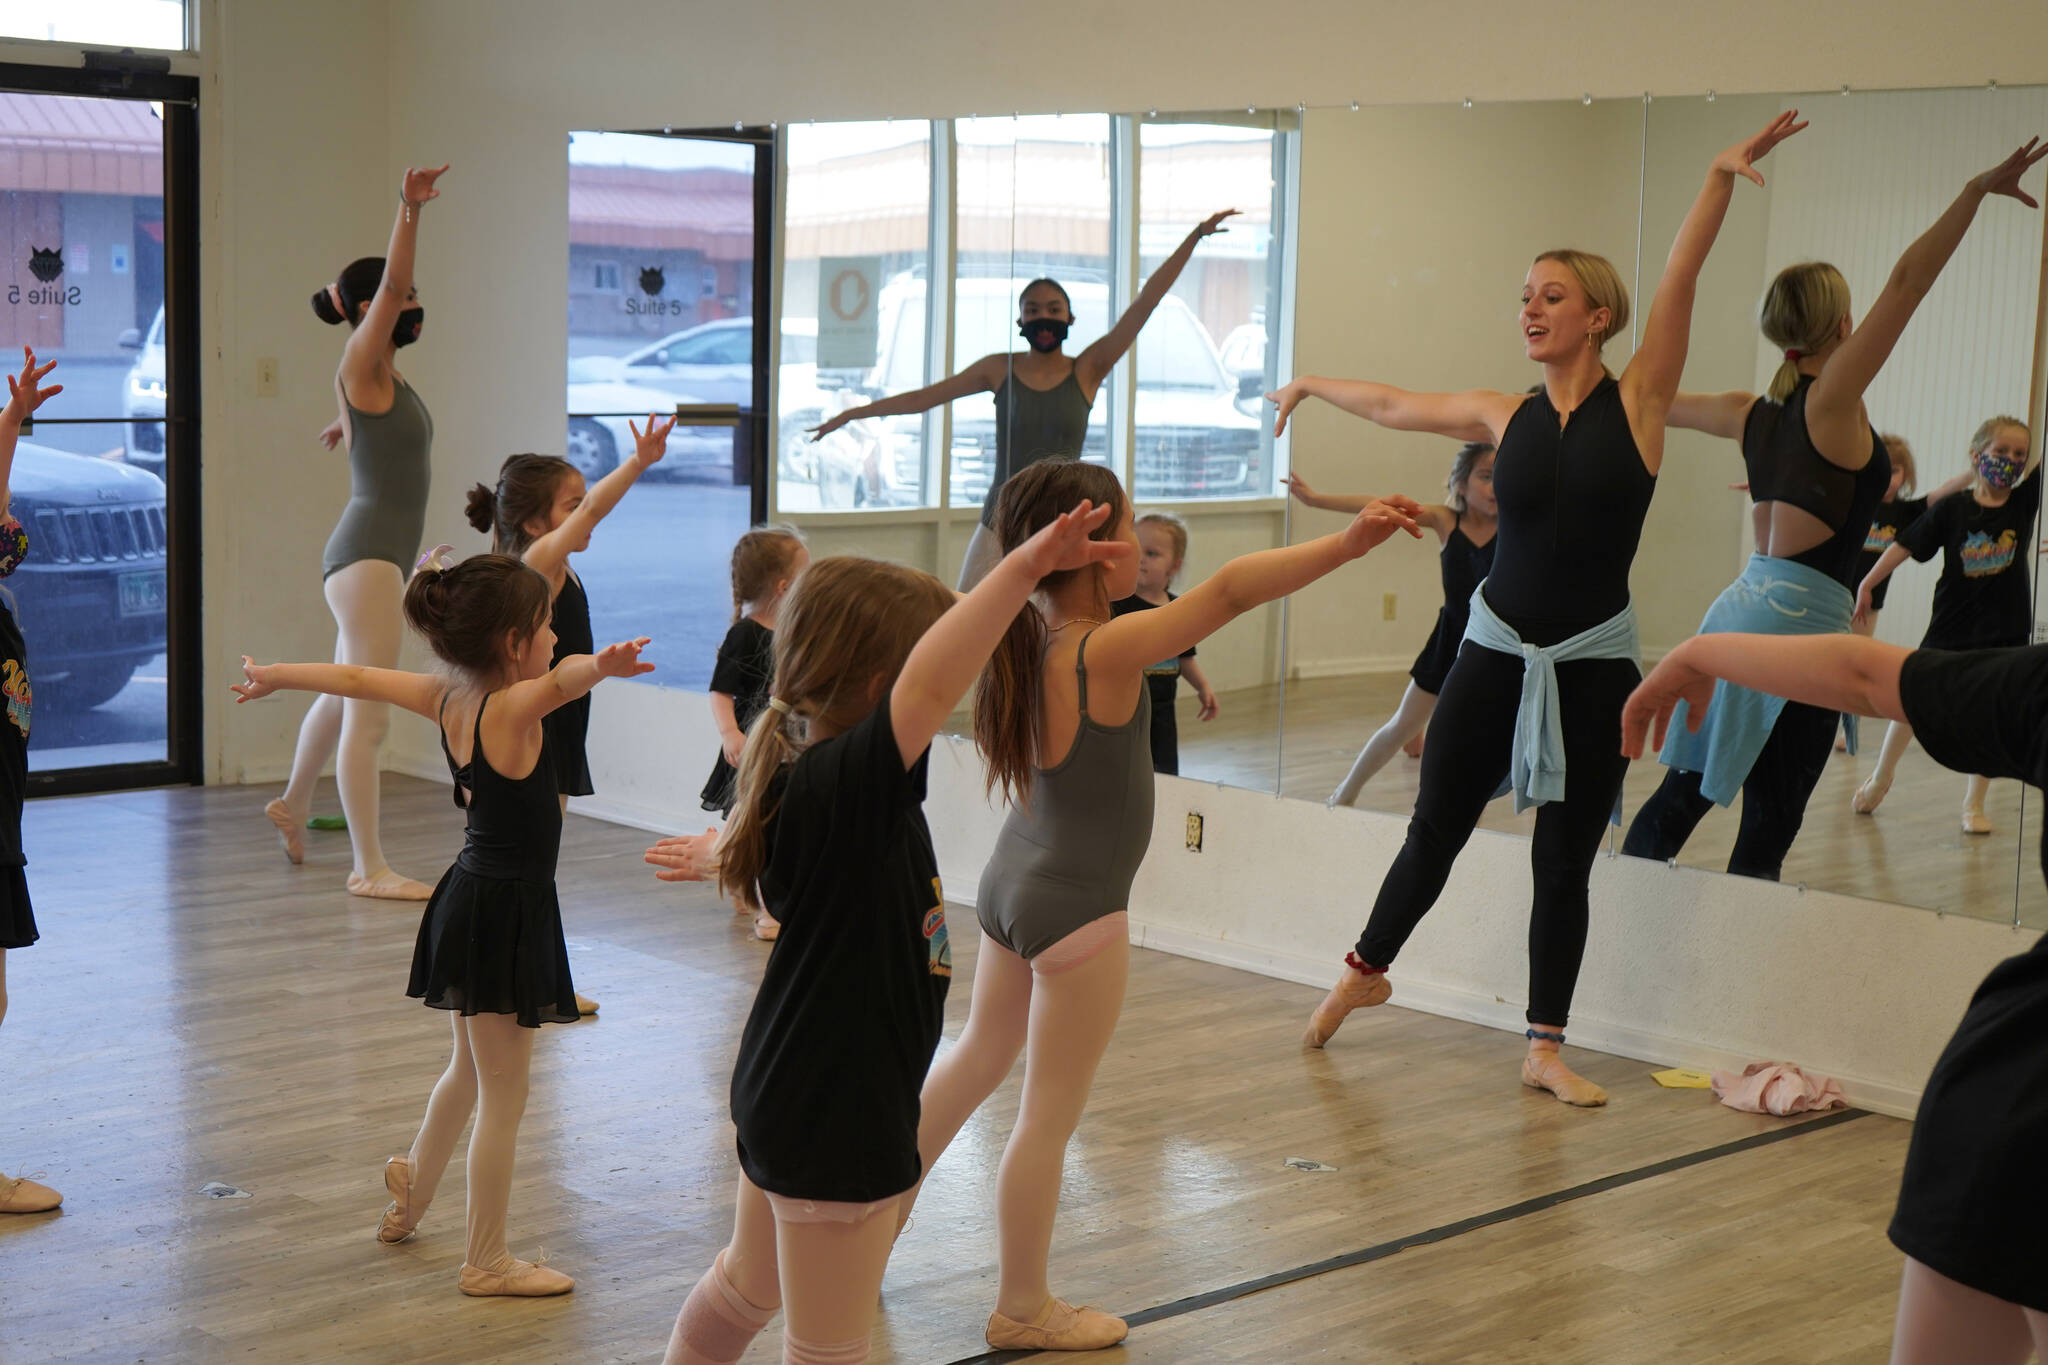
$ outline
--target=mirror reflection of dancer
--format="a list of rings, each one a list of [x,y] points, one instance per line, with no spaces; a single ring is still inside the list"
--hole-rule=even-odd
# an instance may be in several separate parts
[[[1462,447],[1453,461],[1446,503],[1423,505],[1415,520],[1435,533],[1440,543],[1440,570],[1444,599],[1434,627],[1410,671],[1410,681],[1394,714],[1367,740],[1344,779],[1326,801],[1326,806],[1353,805],[1361,788],[1398,752],[1404,752],[1422,738],[1469,622],[1470,598],[1491,569],[1498,523],[1493,487],[1494,447],[1478,441]],[[1356,513],[1367,500],[1355,495],[1320,495],[1295,473],[1286,480],[1290,492],[1308,507]]]
[[[1075,320],[1070,298],[1060,284],[1050,279],[1033,280],[1020,294],[1019,332],[1029,341],[1029,351],[992,353],[936,384],[839,412],[812,429],[816,441],[854,420],[917,413],[984,391],[994,394],[996,451],[980,522],[968,543],[958,586],[968,591],[1001,556],[994,531],[995,509],[1005,481],[1030,464],[1045,458],[1078,458],[1084,446],[1092,402],[1112,368],[1127,353],[1143,327],[1187,265],[1202,237],[1229,231],[1220,224],[1239,210],[1220,211],[1198,224],[1148,278],[1132,303],[1107,332],[1073,358],[1061,349]]]
[[[0,590],[0,703],[4,703],[4,716],[0,716],[0,1021],[7,1012],[6,961],[9,950],[28,948],[39,938],[26,879],[20,827],[27,786],[27,742],[32,720],[33,696],[26,645],[14,614],[12,595]],[[8,374],[9,399],[0,413],[0,579],[13,574],[30,549],[28,532],[9,511],[12,462],[23,423],[45,400],[62,391],[62,385],[40,386],[57,362],[37,364],[33,352],[24,346],[24,365],[19,375]],[[26,1176],[10,1177],[0,1172],[0,1214],[33,1214],[58,1208],[63,1198],[57,1191]]]
[[[902,1198],[920,1177],[918,1092],[939,1040],[953,962],[938,867],[923,810],[931,742],[1042,577],[1130,554],[1123,544],[1094,538],[1114,509],[1080,502],[1014,551],[963,598],[917,570],[851,555],[821,558],[802,573],[777,618],[773,698],[751,728],[741,757],[733,815],[723,834],[664,840],[647,853],[663,880],[698,880],[714,870],[722,891],[772,910],[782,926],[741,1037],[730,1093],[740,1165],[733,1234],[681,1306],[664,1359],[668,1365],[725,1365],[738,1360],[779,1309],[785,1313],[783,1361],[820,1365],[864,1362]]]
[[[332,326],[347,321],[352,330],[334,381],[341,415],[321,436],[330,449],[345,439],[350,463],[352,495],[323,552],[323,591],[338,628],[336,663],[383,668],[396,666],[403,630],[400,600],[423,537],[431,471],[432,420],[422,399],[394,368],[397,350],[418,340],[424,316],[414,283],[415,240],[423,206],[439,196],[436,184],[446,165],[436,170],[407,169],[399,193],[400,205],[385,257],[358,259],[312,299],[315,313]],[[321,770],[331,756],[353,850],[353,868],[346,887],[354,896],[425,901],[432,888],[390,869],[381,846],[379,751],[389,727],[389,707],[381,702],[322,694],[302,721],[288,788],[264,808],[292,863],[303,861],[303,831]]]
[[[557,1269],[511,1256],[505,1232],[517,1134],[526,1107],[534,1038],[542,1024],[573,1022],[578,1016],[555,883],[562,819],[545,717],[610,677],[633,677],[653,670],[639,658],[645,637],[553,664],[552,595],[545,577],[512,557],[487,553],[446,567],[425,559],[404,593],[404,614],[449,672],[421,674],[351,664],[243,662],[246,681],[232,688],[245,703],[285,690],[315,691],[399,705],[435,723],[466,826],[463,850],[435,887],[421,919],[406,995],[448,1013],[454,1041],[449,1063],[430,1094],[421,1128],[409,1152],[386,1161],[385,1184],[392,1201],[380,1221],[378,1241],[393,1245],[411,1238],[474,1111],[467,1161],[466,1253],[457,1284],[466,1296],[542,1297],[570,1292],[575,1282]]]
[[[2048,1142],[2048,941],[2045,936],[2030,951],[2003,961],[1982,982],[1922,1092],[1889,1236],[1905,1260],[1891,1359],[1894,1365],[2022,1365],[2034,1352],[2048,1360],[2048,1281],[2041,1254],[2042,1230],[2048,1226],[2048,1188],[2040,1158]],[[1851,635],[1796,639],[1730,634],[1689,639],[1659,663],[1628,702],[1622,729],[1624,752],[1638,756],[1652,727],[1659,742],[1681,699],[1697,712],[1720,680],[1832,710],[1880,716],[1912,728],[1934,759],[1950,769],[2048,786],[2048,646],[1967,651],[1911,650]],[[2048,877],[2048,831],[2043,831],[2042,870]]]
[[[1111,604],[1136,586],[1138,541],[1128,498],[1113,473],[1095,464],[1060,460],[1034,465],[1012,478],[997,508],[996,530],[1012,558],[1079,499],[1116,508],[1104,535],[1132,548],[1126,559],[1043,575],[988,662],[976,694],[975,733],[992,789],[1000,787],[1011,805],[980,882],[975,906],[981,931],[968,1022],[957,1043],[933,1064],[922,1090],[918,1145],[927,1174],[971,1115],[1025,1056],[1023,1098],[997,1174],[995,1223],[1000,1246],[998,1295],[984,1335],[996,1349],[1085,1350],[1109,1347],[1127,1334],[1124,1320],[1052,1296],[1047,1266],[1067,1148],[1120,1015],[1129,969],[1128,895],[1151,838],[1154,786],[1146,671],[1259,605],[1282,597],[1364,555],[1399,530],[1421,537],[1407,498],[1370,502],[1341,534],[1238,557],[1167,605],[1112,617]],[[899,1216],[909,1219],[914,1189]]]
[[[1140,549],[1136,587],[1131,595],[1111,603],[1114,616],[1166,606],[1178,598],[1171,588],[1183,569],[1189,545],[1187,524],[1178,514],[1156,510],[1139,514],[1134,525]],[[1218,699],[1196,657],[1197,650],[1192,644],[1180,654],[1150,666],[1145,677],[1151,708],[1150,746],[1155,774],[1178,775],[1178,732],[1176,706],[1179,683],[1184,676],[1196,692],[1201,723],[1215,719],[1220,709]]]
[[[1853,320],[1848,282],[1834,266],[1811,261],[1782,269],[1767,290],[1760,311],[1760,330],[1785,355],[1764,398],[1745,392],[1677,395],[1667,421],[1740,443],[1750,487],[1757,548],[1743,573],[1708,609],[1699,633],[1742,632],[1791,636],[1850,632],[1865,545],[1882,498],[1892,483],[1889,457],[1862,401],[1988,196],[2019,194],[2018,179],[2032,166],[2031,144],[1972,180],[1940,218],[1903,253],[1860,325]],[[1659,758],[1669,771],[1631,824],[1622,852],[1665,861],[1676,856],[1708,810],[1743,795],[1739,831],[1727,865],[1728,873],[1776,881],[1803,820],[1806,803],[1824,771],[1840,715],[1724,683],[1703,722],[1674,729]]]
[[[1575,1105],[1604,1105],[1605,1091],[1572,1072],[1558,1056],[1588,932],[1590,868],[1618,799],[1627,765],[1613,746],[1613,722],[1641,674],[1629,574],[1662,459],[1666,416],[1683,371],[1697,277],[1723,221],[1738,174],[1762,184],[1751,164],[1804,126],[1791,111],[1717,156],[1672,248],[1638,348],[1619,380],[1602,365],[1601,347],[1628,323],[1628,292],[1611,262],[1576,250],[1545,252],[1527,273],[1520,316],[1526,355],[1544,366],[1544,391],[1531,396],[1483,391],[1423,395],[1369,382],[1300,377],[1271,397],[1278,407],[1276,436],[1301,400],[1315,396],[1386,427],[1494,443],[1499,529],[1494,569],[1472,600],[1469,632],[1439,696],[1434,738],[1424,747],[1418,798],[1406,837],[1341,978],[1311,1016],[1303,1041],[1321,1048],[1353,1009],[1382,1003],[1392,994],[1386,969],[1441,893],[1453,864],[1505,776],[1511,780],[1518,810],[1538,805],[1531,856],[1534,891],[1530,922],[1529,1045],[1521,1080]]]
[[[2040,507],[2040,475],[2031,465],[2031,432],[2019,418],[1997,415],[1980,425],[1969,444],[1974,476],[1969,496],[1946,498],[1901,532],[1862,583],[1856,612],[1860,618],[1874,612],[1875,591],[1909,556],[1922,562],[1941,553],[1944,567],[1935,589],[1931,616],[1920,646],[1924,649],[1966,649],[2016,646],[2028,642],[2034,617],[2026,561]],[[1888,727],[1877,765],[1852,799],[1856,813],[1873,813],[1889,791],[1899,762],[1913,738],[1912,726],[1896,721]],[[1978,773],[1967,781],[1960,826],[1966,834],[1987,835],[1994,829],[1984,809],[1990,778]]]

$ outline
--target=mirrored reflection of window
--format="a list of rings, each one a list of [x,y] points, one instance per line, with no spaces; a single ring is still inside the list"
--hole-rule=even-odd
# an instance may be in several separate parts
[[[1057,280],[1070,296],[1075,319],[1064,350],[1074,356],[1104,333],[1112,313],[1112,219],[1111,122],[1107,114],[957,120],[957,254],[953,368],[957,370],[990,353],[1008,353],[1024,347],[1018,332],[1019,296],[1026,284],[1041,277]],[[994,398],[986,393],[959,400],[953,409],[950,502],[955,506],[979,506],[987,494],[994,460]],[[1093,406],[1083,458],[1109,463],[1110,384],[1106,381]]]
[[[0,37],[125,47],[178,50],[186,48],[185,0],[0,0]]]
[[[1140,122],[1138,243],[1140,284],[1172,253],[1195,225],[1221,208],[1239,209],[1224,232],[1205,239],[1137,340],[1133,490],[1140,499],[1181,500],[1272,494],[1271,438],[1260,416],[1268,369],[1268,329],[1280,315],[1273,294],[1274,186],[1278,133],[1254,127]]]
[[[936,480],[926,455],[924,415],[908,415],[857,422],[815,443],[804,431],[835,412],[926,385],[931,163],[931,124],[915,121],[795,125],[788,130],[782,327],[778,385],[778,507],[787,512],[929,506],[936,499]]]

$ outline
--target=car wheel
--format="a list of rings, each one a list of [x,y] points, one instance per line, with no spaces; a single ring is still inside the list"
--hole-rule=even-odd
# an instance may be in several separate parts
[[[74,713],[90,710],[110,701],[128,685],[141,661],[131,660],[100,660],[78,666],[58,681],[48,684],[45,690],[53,710]]]
[[[570,423],[567,439],[566,458],[588,481],[593,481],[610,472],[618,463],[612,435],[602,425],[587,419],[578,419]]]

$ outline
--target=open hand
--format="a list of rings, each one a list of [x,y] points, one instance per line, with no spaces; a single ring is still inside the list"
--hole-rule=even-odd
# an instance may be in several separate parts
[[[331,452],[336,449],[344,433],[342,418],[338,417],[319,433],[318,439],[325,449]]]
[[[1420,505],[1404,495],[1390,495],[1385,498],[1369,500],[1342,534],[1344,547],[1352,557],[1362,556],[1401,529],[1413,537],[1420,538],[1422,534],[1417,518],[1421,510]]]
[[[818,441],[838,430],[848,422],[851,408],[826,419],[817,426],[805,429],[811,434],[810,439],[814,442]]]
[[[5,413],[18,421],[28,417],[46,400],[63,391],[62,384],[39,388],[40,382],[58,363],[54,360],[38,365],[31,347],[23,346],[24,364],[19,375],[8,374],[9,398],[5,408]]]
[[[1763,178],[1754,168],[1754,163],[1763,159],[1775,146],[1809,126],[1807,122],[1799,121],[1796,109],[1783,112],[1758,133],[1724,150],[1714,160],[1713,169],[1743,176],[1760,186],[1766,184]]]
[[[1868,584],[1859,584],[1855,605],[1852,615],[1852,626],[1859,629],[1868,626],[1875,614],[1876,610],[1872,591]]]
[[[1297,378],[1277,390],[1266,394],[1265,400],[1276,405],[1277,411],[1273,434],[1276,439],[1284,434],[1289,416],[1302,399],[1308,396],[1302,378]]]
[[[640,660],[640,651],[651,642],[649,637],[639,637],[633,640],[608,645],[595,656],[601,677],[631,677],[654,671],[655,664]]]
[[[1019,549],[1037,579],[1058,571],[1077,569],[1093,564],[1107,564],[1135,556],[1135,547],[1122,540],[1091,540],[1089,535],[1104,524],[1115,509],[1110,503],[1096,504],[1084,499],[1077,506],[1045,526]]]
[[[1683,645],[1667,655],[1642,681],[1627,699],[1621,718],[1621,753],[1632,760],[1644,757],[1646,734],[1653,733],[1652,746],[1662,749],[1672,715],[1681,700],[1688,704],[1687,727],[1696,733],[1704,719],[1713,693],[1715,678],[1689,665],[1689,653]]]
[[[238,704],[261,699],[279,690],[266,680],[270,666],[256,664],[251,657],[241,656],[245,679],[243,683],[231,684],[231,690],[238,695]]]
[[[717,829],[709,828],[700,835],[665,837],[645,851],[644,861],[658,868],[656,879],[668,882],[705,881],[715,877],[718,864],[715,848],[718,837]]]
[[[1311,507],[1319,507],[1319,496],[1313,488],[1296,473],[1290,472],[1284,480],[1288,492],[1298,500]]]
[[[2001,195],[2014,198],[2031,208],[2039,208],[2039,202],[2019,188],[2019,182],[2032,167],[2048,156],[2048,145],[2036,136],[1997,165],[1972,179],[1971,184],[1987,195]]]
[[[635,438],[636,446],[635,456],[643,469],[650,467],[665,456],[668,437],[677,420],[671,415],[665,420],[658,420],[655,414],[649,414],[645,431],[629,419],[629,429]]]
[[[436,182],[450,168],[445,164],[436,170],[408,167],[404,174],[401,190],[401,196],[415,206],[422,205],[438,197]]]
[[[1229,231],[1221,226],[1222,222],[1229,217],[1239,215],[1242,211],[1234,209],[1226,209],[1211,215],[1200,223],[1191,231],[1190,236],[1196,239]]]
[[[1219,707],[1216,695],[1211,691],[1206,691],[1198,694],[1199,705],[1198,720],[1205,722],[1215,719],[1219,713]]]

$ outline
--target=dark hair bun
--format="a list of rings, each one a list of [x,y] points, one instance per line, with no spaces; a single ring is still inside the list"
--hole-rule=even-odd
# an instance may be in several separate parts
[[[314,293],[311,300],[313,310],[320,319],[329,325],[339,325],[347,320],[336,307],[329,288],[324,287]]]
[[[497,499],[494,490],[479,482],[468,492],[466,506],[466,517],[470,525],[479,533],[490,534],[494,528],[497,509]]]

